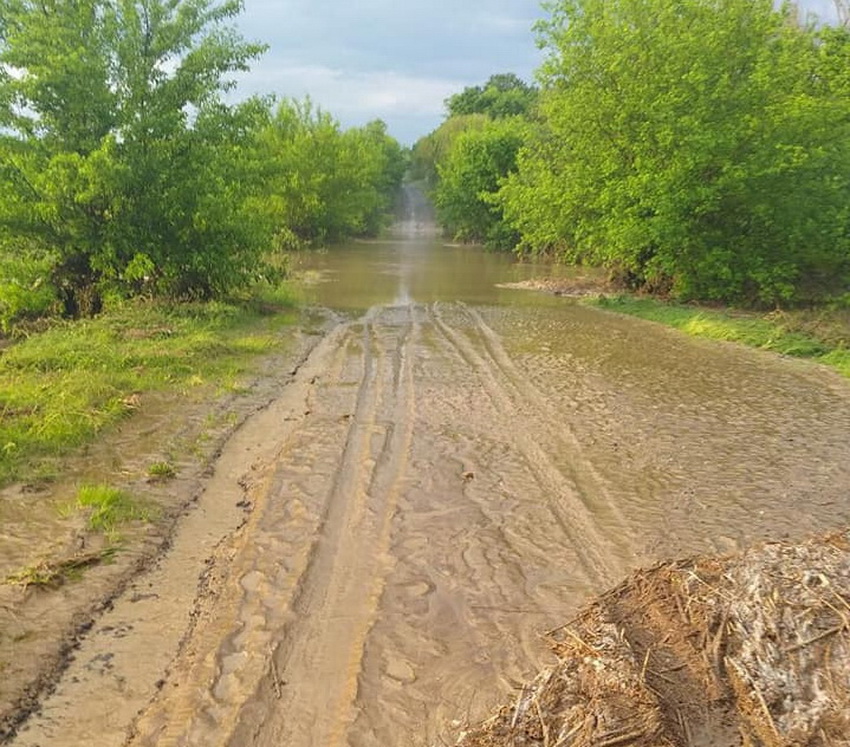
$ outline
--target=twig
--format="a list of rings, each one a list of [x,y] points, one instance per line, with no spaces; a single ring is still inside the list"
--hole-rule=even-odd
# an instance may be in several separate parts
[[[642,675],[645,684],[645,672],[657,677],[671,684],[675,685],[677,684],[675,680],[658,671],[650,669],[646,669]]]
[[[723,610],[719,627],[711,645],[712,663],[715,674],[718,680],[722,680],[722,653],[723,643],[726,632],[730,610],[729,606],[725,606]]]
[[[537,715],[541,725],[544,743],[544,747],[550,747],[550,738],[549,729],[544,720],[543,715],[538,700],[534,699],[534,703]]]
[[[832,635],[839,633],[847,629],[847,624],[843,621],[841,624],[830,629],[810,639],[786,648],[784,652],[789,653],[797,651]]]
[[[555,747],[562,747],[568,743],[572,738],[585,724],[585,720],[580,720],[569,732],[562,737],[560,737]]]
[[[282,698],[282,690],[280,678],[271,644],[269,644],[268,649],[270,661],[270,665],[275,695],[278,700]]]
[[[782,737],[771,714],[763,695],[753,680],[745,670],[732,659],[726,657],[727,665],[730,664],[736,669],[739,675],[743,680],[748,681],[752,692],[757,700],[772,731],[781,742]]]
[[[680,709],[676,710],[678,720],[688,747],[691,747],[693,742],[690,727],[683,713]]]
[[[510,727],[512,731],[515,729],[520,713],[520,706],[525,695],[525,685],[523,685],[521,689],[520,694],[515,705],[514,710],[514,714],[511,723]]]
[[[641,671],[640,680],[641,682],[645,682],[646,678],[646,673],[652,645],[651,644],[647,647]]]
[[[592,654],[597,654],[600,652],[595,648],[583,640],[576,634],[569,629],[565,629],[564,632],[574,640],[586,649]]]
[[[606,739],[603,737],[601,741],[597,742],[598,747],[613,747],[635,741],[646,736],[646,732],[643,730],[638,730],[632,732]]]

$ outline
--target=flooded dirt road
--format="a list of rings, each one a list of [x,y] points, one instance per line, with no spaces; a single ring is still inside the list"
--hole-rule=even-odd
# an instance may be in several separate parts
[[[532,277],[541,270],[473,249],[442,246],[414,203],[408,221],[391,241],[353,245],[311,259],[314,301],[340,313],[340,321],[319,343],[276,403],[254,421],[212,479],[207,493],[229,506],[239,499],[251,508],[243,526],[193,550],[203,580],[196,590],[191,572],[192,543],[176,538],[171,557],[163,560],[161,584],[182,568],[185,615],[171,626],[168,610],[147,607],[148,628],[141,624],[137,605],[116,605],[126,630],[120,653],[100,675],[97,702],[73,702],[73,671],[57,689],[62,703],[22,732],[17,744],[83,744],[96,733],[100,745],[124,743],[139,745],[422,746],[452,743],[460,724],[480,719],[550,659],[539,637],[637,566],[667,556],[730,550],[763,537],[796,537],[850,523],[850,385],[822,368],[732,346],[696,341],[659,326],[595,310],[569,300],[495,286]],[[140,689],[115,684],[122,666],[156,683],[151,703]],[[76,661],[83,668],[96,655],[83,645]],[[167,657],[168,627],[181,644]],[[211,507],[188,521],[212,521]]]

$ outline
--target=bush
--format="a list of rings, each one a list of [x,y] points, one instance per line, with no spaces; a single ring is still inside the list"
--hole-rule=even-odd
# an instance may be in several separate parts
[[[57,299],[55,290],[47,280],[50,267],[49,260],[25,256],[18,258],[0,255],[0,331],[7,336],[13,332],[16,324],[22,321],[35,319],[48,315],[54,311]]]

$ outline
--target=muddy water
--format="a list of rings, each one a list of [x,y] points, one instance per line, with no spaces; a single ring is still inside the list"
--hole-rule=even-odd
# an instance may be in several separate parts
[[[496,287],[538,275],[544,270],[469,248],[443,246],[434,235],[420,202],[391,240],[341,248],[308,259],[314,302],[339,311],[342,322],[317,346],[285,396],[292,405],[264,417],[262,453],[244,457],[253,512],[211,559],[189,632],[156,697],[133,724],[132,745],[423,746],[450,743],[462,723],[481,718],[548,659],[540,633],[568,619],[589,596],[602,591],[637,565],[672,555],[729,550],[754,540],[826,530],[850,522],[850,385],[819,367],[726,345],[696,341],[651,324],[591,309],[566,299]]]

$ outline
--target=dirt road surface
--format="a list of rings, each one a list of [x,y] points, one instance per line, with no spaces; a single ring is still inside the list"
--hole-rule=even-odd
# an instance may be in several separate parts
[[[168,553],[93,626],[55,692],[12,742],[17,745],[211,745],[297,747],[414,747],[452,743],[461,724],[478,720],[550,660],[540,633],[567,620],[589,597],[618,582],[628,571],[664,556],[729,550],[766,537],[797,537],[850,522],[850,388],[838,376],[814,366],[729,346],[693,341],[668,330],[557,300],[483,304],[454,300],[416,300],[415,288],[406,285],[404,294],[345,317],[321,340],[276,400],[242,427],[227,445],[196,508],[184,518]]]

